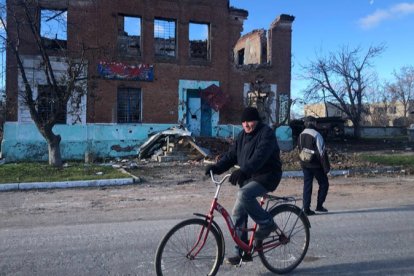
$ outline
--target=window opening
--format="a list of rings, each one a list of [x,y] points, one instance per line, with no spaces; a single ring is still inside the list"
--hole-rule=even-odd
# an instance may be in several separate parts
[[[141,56],[141,17],[134,17],[121,15],[119,16],[118,31],[118,49],[121,55],[136,56]]]
[[[175,57],[176,53],[176,24],[174,20],[160,19],[154,19],[154,27],[155,49],[155,55],[160,56]]]
[[[53,49],[66,49],[67,45],[67,10],[59,10],[41,9],[40,35],[44,44],[46,48]]]
[[[192,58],[205,60],[209,59],[209,25],[201,23],[191,23],[190,21],[189,27],[189,31],[190,53],[190,57]]]
[[[141,122],[141,90],[136,88],[118,88],[117,111],[117,123],[136,123]]]
[[[243,65],[244,63],[244,55],[245,51],[243,47],[242,50],[241,48],[238,52],[238,65]]]
[[[45,85],[38,85],[38,96],[37,101],[38,109],[38,113],[42,121],[45,122],[49,120],[54,116],[57,118],[56,124],[66,124],[67,109],[66,105],[58,107],[60,102],[56,94],[51,86]],[[63,90],[67,88],[61,85],[58,89]]]

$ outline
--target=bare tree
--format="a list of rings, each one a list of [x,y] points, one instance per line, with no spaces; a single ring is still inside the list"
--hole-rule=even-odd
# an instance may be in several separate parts
[[[392,94],[396,101],[400,102],[403,107],[403,116],[407,122],[408,117],[410,105],[413,105],[414,97],[414,66],[406,66],[401,68],[399,73],[394,71],[395,80],[396,79],[394,83],[388,83],[386,87],[387,87],[388,91]]]
[[[0,24],[4,26],[5,33],[0,34],[0,39],[4,41],[10,54],[7,58],[12,58],[16,61],[22,84],[19,90],[21,91],[20,98],[29,111],[31,118],[48,144],[49,164],[58,167],[62,165],[62,159],[60,149],[61,136],[54,133],[53,128],[60,121],[65,112],[69,101],[75,101],[74,107],[79,106],[79,100],[86,90],[84,87],[86,63],[84,59],[85,50],[82,45],[78,44],[79,49],[71,53],[67,48],[66,42],[58,38],[47,38],[41,36],[41,23],[39,1],[31,0],[8,0],[6,5],[1,6]],[[30,73],[24,63],[27,56],[27,42],[36,48],[35,55],[41,65],[35,70],[46,79],[45,93],[39,94],[38,84],[29,77]],[[55,21],[55,24],[59,24],[65,10],[55,10],[44,20],[49,21]],[[57,73],[53,65],[57,59],[66,64],[66,74]],[[46,117],[42,109],[46,104],[49,108]]]
[[[344,113],[353,124],[355,137],[360,137],[361,133],[360,127],[361,125],[361,118],[366,109],[364,104],[365,96],[367,89],[375,78],[375,72],[371,71],[372,65],[372,60],[383,52],[385,48],[384,46],[375,47],[371,46],[366,53],[362,53],[363,50],[359,47],[352,49],[343,46],[337,53],[331,53],[326,57],[318,57],[316,61],[312,62],[307,66],[302,66],[306,73],[304,78],[311,81],[304,91],[305,100],[318,102],[322,101],[329,102]]]
[[[395,103],[395,99],[386,87],[386,84],[380,84],[378,80],[371,86],[367,88],[366,98],[367,100],[366,109],[371,120],[370,121],[371,125],[376,126],[385,126],[389,125],[390,119],[390,114],[394,113],[393,111],[396,107]]]

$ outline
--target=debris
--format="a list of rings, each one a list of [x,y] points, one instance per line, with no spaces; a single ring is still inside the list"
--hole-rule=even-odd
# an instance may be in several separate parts
[[[129,172],[123,168],[120,168],[119,171],[130,176],[134,179],[134,183],[140,183],[142,182],[141,178]]]
[[[196,144],[193,137],[191,137],[191,132],[184,128],[180,127],[174,127],[167,130],[154,134],[139,148],[138,160],[143,160],[150,157],[153,161],[162,162],[182,161],[195,160],[199,160],[209,156],[211,151]]]
[[[189,140],[188,142],[196,149],[205,157],[206,157],[210,154],[205,150],[207,149],[204,149],[195,144],[193,141]]]
[[[170,137],[172,137],[179,136],[177,137],[191,136],[191,132],[190,132],[186,129],[179,128],[175,127],[174,127],[161,132],[159,132],[153,135],[139,148],[138,154],[138,158],[141,159],[148,157],[151,157],[154,153],[156,151],[160,149]]]

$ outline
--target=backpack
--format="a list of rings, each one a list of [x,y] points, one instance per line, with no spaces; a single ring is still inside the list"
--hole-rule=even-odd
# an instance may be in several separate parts
[[[313,161],[317,158],[316,153],[315,151],[308,148],[302,147],[302,135],[300,135],[299,138],[299,148],[303,148],[300,150],[299,151],[299,157],[302,162],[304,162],[309,163]]]
[[[301,161],[309,163],[310,162],[315,158],[315,151],[307,148],[303,148],[299,153],[299,157]]]

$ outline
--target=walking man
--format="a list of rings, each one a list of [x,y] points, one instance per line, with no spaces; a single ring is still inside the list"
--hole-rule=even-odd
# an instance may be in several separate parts
[[[324,140],[322,136],[316,129],[316,118],[310,116],[305,118],[305,128],[301,134],[299,135],[298,142],[300,161],[304,176],[303,197],[303,202],[304,210],[307,215],[313,215],[316,213],[310,209],[311,205],[311,201],[313,184],[313,179],[316,178],[319,186],[317,200],[316,211],[321,212],[329,212],[323,205],[327,197],[329,186],[329,182],[327,174],[330,170],[330,165],[327,152],[326,151]]]

